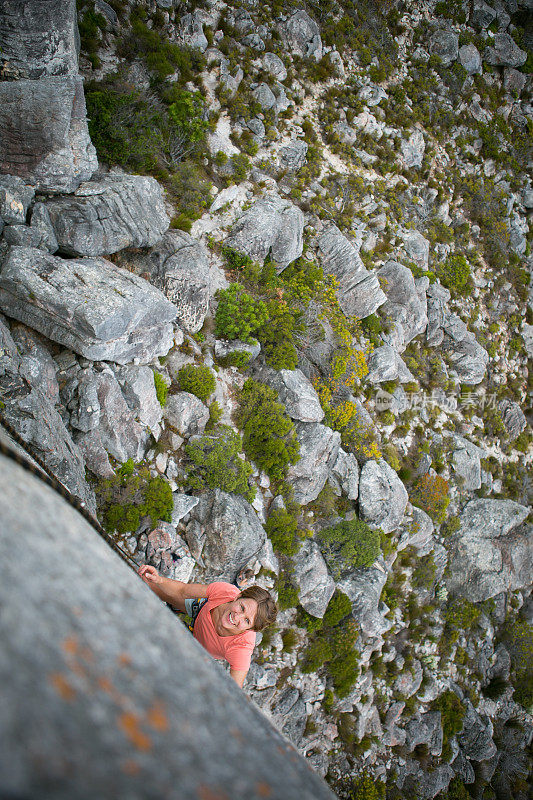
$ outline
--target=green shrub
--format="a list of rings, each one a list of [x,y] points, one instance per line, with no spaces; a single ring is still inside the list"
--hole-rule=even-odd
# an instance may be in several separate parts
[[[321,618],[315,617],[308,613],[303,607],[299,606],[297,611],[296,624],[300,627],[305,628],[310,633],[314,633],[322,629],[323,621]]]
[[[89,7],[81,17],[78,24],[78,28],[80,36],[80,44],[81,50],[87,54],[93,68],[98,69],[101,64],[97,52],[101,44],[101,31],[106,30],[107,26],[106,20],[104,16],[93,9]]]
[[[299,458],[299,446],[294,430],[294,426],[283,405],[277,401],[277,394],[272,388],[248,378],[238,396],[239,408],[236,414],[236,422],[243,431],[243,445],[245,453],[275,482],[282,481],[286,476],[290,464],[295,464]]]
[[[465,295],[472,287],[471,269],[467,260],[464,255],[454,253],[449,255],[445,261],[435,265],[435,273],[443,285],[451,291],[452,295]]]
[[[445,514],[450,501],[448,483],[445,479],[438,475],[432,475],[428,473],[419,478],[415,483],[411,492],[410,499],[412,503],[426,512],[437,525],[444,520]]]
[[[502,640],[510,653],[513,676],[513,684],[515,688],[514,699],[524,707],[529,713],[533,713],[533,672],[531,668],[533,657],[533,626],[524,620],[517,619],[512,622],[507,622],[503,628]]]
[[[166,480],[160,476],[152,477],[147,466],[137,465],[130,459],[122,465],[114,477],[97,482],[95,489],[99,509],[105,529],[109,532],[117,531],[121,535],[136,532],[142,517],[149,516],[153,527],[159,520],[170,522],[173,505],[172,491]]]
[[[432,710],[437,710],[441,712],[441,720],[443,732],[443,745],[441,759],[448,762],[452,755],[451,740],[453,736],[459,733],[462,729],[465,712],[465,708],[456,694],[451,690],[447,690],[432,703]]]
[[[278,594],[278,606],[281,611],[291,608],[295,608],[298,604],[299,593],[297,589],[291,581],[286,572],[282,571],[279,576],[277,588]]]
[[[331,626],[335,626],[352,612],[352,604],[348,596],[339,590],[336,590],[329,603],[323,618],[324,624]]]
[[[283,650],[286,652],[292,652],[295,646],[298,642],[298,637],[295,631],[289,628],[282,634]]]
[[[195,395],[203,402],[206,403],[208,399],[215,389],[215,377],[212,371],[208,367],[201,365],[186,364],[178,371],[178,381],[180,389]]]
[[[256,487],[249,482],[253,470],[249,462],[245,461],[240,458],[242,451],[242,441],[238,434],[227,426],[222,426],[216,434],[203,436],[198,440],[186,445],[184,449],[189,468],[186,483],[188,490],[195,492],[200,492],[207,488],[211,489],[218,488],[226,492],[231,492],[242,495],[250,504],[255,499]]]
[[[233,283],[228,289],[217,292],[217,296],[219,301],[215,316],[215,335],[220,338],[232,340],[239,339],[247,343],[253,343],[251,334],[255,333],[266,321],[268,317],[267,309],[264,303],[255,299],[245,291],[244,286],[239,283]]]
[[[301,537],[301,533],[298,527],[298,521],[294,516],[284,509],[276,509],[270,515],[265,525],[265,530],[271,541],[274,548],[280,552],[289,555],[295,555],[299,548]]]
[[[372,566],[380,555],[380,534],[378,530],[373,530],[363,521],[359,519],[349,521],[343,520],[337,524],[324,530],[319,533],[319,539],[324,556],[336,580],[346,571]]]
[[[223,415],[223,410],[219,403],[215,399],[209,406],[209,419],[205,429],[213,429],[219,422]]]
[[[303,331],[302,314],[297,310],[289,308],[286,304],[278,301],[270,301],[267,306],[268,320],[257,330],[257,337],[261,344],[265,357],[266,363],[274,369],[285,369],[294,370],[298,363],[298,356],[294,341],[295,334]]]
[[[160,373],[154,372],[154,382],[156,393],[157,399],[162,407],[166,406],[168,391],[169,388],[164,378]]]
[[[383,784],[376,783],[370,774],[365,769],[358,777],[353,780],[351,791],[350,800],[383,800],[384,796],[385,796]]]
[[[328,661],[333,657],[333,650],[329,641],[324,638],[318,638],[310,643],[304,653],[302,667],[302,672],[308,673],[315,672],[323,666]]]

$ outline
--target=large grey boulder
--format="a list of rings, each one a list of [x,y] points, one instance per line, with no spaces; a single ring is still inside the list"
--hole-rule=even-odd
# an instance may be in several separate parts
[[[173,342],[172,320],[177,316],[175,308],[160,291],[139,277],[102,259],[65,260],[32,248],[14,247],[9,252],[0,271],[0,308],[8,315],[23,322],[53,340],[88,358],[95,360],[111,360],[123,364],[136,358],[146,361],[167,353]]]
[[[225,243],[229,247],[245,253],[254,259],[264,260],[269,253],[282,270],[303,253],[303,231],[304,219],[303,212],[293,204],[275,194],[270,194],[258,200],[238,219]]]
[[[329,602],[335,590],[335,583],[328,571],[326,563],[317,544],[310,539],[303,543],[298,552],[292,559],[294,570],[292,577],[299,592],[299,604],[310,614],[316,617],[323,618]]]
[[[405,249],[410,259],[414,261],[417,266],[424,270],[428,270],[429,256],[429,251],[430,243],[418,230],[408,230],[403,235]]]
[[[189,331],[196,332],[202,327],[209,306],[210,288],[208,255],[205,247],[188,233],[176,230],[170,230],[147,252],[138,253],[134,251],[127,254],[126,259],[134,265],[137,271],[149,274],[151,283],[161,290],[165,295],[177,308],[177,317],[180,324]]]
[[[340,446],[340,433],[329,428],[319,423],[305,423],[301,422],[296,425],[296,434],[300,445],[299,460],[296,464],[290,466],[287,476],[287,480],[292,486],[296,502],[305,505],[316,499],[327,481],[332,466],[336,461]]]
[[[127,247],[151,247],[168,228],[170,220],[165,211],[161,187],[154,178],[134,175],[105,175],[98,179],[83,184],[76,190],[75,195],[51,200],[46,204],[60,249],[65,254],[77,256],[97,256],[111,254]]]
[[[6,225],[25,225],[28,209],[35,195],[35,188],[25,184],[21,178],[15,176],[5,175],[0,175],[0,217]]]
[[[426,339],[429,346],[437,346],[442,343],[444,336],[443,326],[446,318],[449,313],[447,305],[451,297],[450,291],[438,283],[434,283],[429,286],[427,290],[427,309],[428,323],[426,333]]]
[[[372,351],[368,360],[368,366],[369,370],[367,378],[370,383],[378,384],[379,383],[398,380],[402,383],[412,382],[414,378],[401,357],[390,344],[385,344]]]
[[[408,169],[413,167],[417,168],[421,168],[425,149],[425,142],[423,134],[421,130],[415,129],[411,134],[408,140],[402,139],[401,147],[404,165]]]
[[[473,25],[484,29],[488,28],[493,23],[497,16],[497,11],[483,0],[473,0],[469,22]]]
[[[72,192],[84,181],[89,179],[98,167],[96,152],[89,138],[82,78],[77,76],[53,77],[34,80],[0,81],[0,174],[17,175],[43,192]]]
[[[348,240],[335,225],[330,225],[317,241],[323,260],[324,272],[335,276],[339,283],[337,290],[337,295],[341,309],[348,316],[354,316],[361,319],[375,312],[377,308],[385,302],[386,298],[379,284],[377,275],[368,271],[365,267],[359,255],[359,250],[352,241]]]
[[[455,447],[452,456],[455,474],[462,480],[461,488],[467,491],[474,491],[480,489],[481,485],[481,465],[480,461],[486,454],[484,450],[478,447],[468,440],[458,435],[453,436]]]
[[[406,735],[406,746],[410,753],[419,745],[423,744],[427,745],[428,750],[431,755],[440,756],[442,751],[443,739],[443,732],[441,722],[441,715],[440,711],[431,711],[420,715],[410,720],[405,727]]]
[[[530,526],[520,527],[528,515],[530,509],[511,500],[479,499],[469,502],[460,516],[461,526],[458,532],[449,539],[449,565],[447,584],[450,592],[461,595],[473,602],[480,602],[505,591],[518,589],[528,585],[531,580],[531,565],[533,561],[533,539]]]
[[[272,370],[263,370],[261,378],[277,391],[280,400],[284,405],[289,416],[293,419],[303,422],[319,422],[323,419],[324,415],[318,396],[310,380],[298,369],[292,370],[282,369],[278,371]]]
[[[186,46],[204,52],[208,46],[208,41],[203,30],[203,26],[202,13],[201,9],[197,8],[191,13],[183,14],[180,19],[179,26],[179,34]]]
[[[380,528],[386,533],[390,533],[399,527],[404,514],[408,499],[407,491],[396,473],[383,458],[378,461],[370,460],[365,463],[361,470],[359,486],[359,507],[362,518],[373,527]]]
[[[504,424],[510,439],[515,440],[519,435],[527,426],[527,420],[520,406],[515,402],[508,399],[503,399],[499,405],[499,410]]]
[[[369,568],[353,570],[350,574],[343,577],[337,582],[337,587],[347,595],[352,603],[353,615],[363,633],[370,637],[378,637],[392,628],[392,622],[388,620],[380,610],[380,599],[382,591],[387,579],[387,572],[381,557],[375,566]],[[383,606],[383,611],[388,610]]]
[[[480,74],[482,70],[482,61],[480,53],[474,44],[469,43],[461,46],[458,54],[459,62],[461,65],[469,75]]]
[[[216,490],[202,495],[198,504],[191,512],[191,516],[201,527],[205,536],[202,553],[204,568],[203,581],[219,580],[232,581],[241,569],[260,552],[266,541],[266,534],[252,506],[241,496]]]
[[[510,34],[504,33],[497,33],[494,37],[494,43],[493,47],[487,47],[484,53],[484,60],[489,64],[494,66],[515,67],[520,67],[527,61],[527,53],[518,46]]]
[[[451,31],[442,30],[438,30],[431,36],[429,44],[430,53],[437,56],[441,59],[443,66],[448,66],[457,59],[458,53],[459,38],[457,34]]]
[[[32,209],[31,214],[30,230],[36,233],[38,237],[36,246],[53,254],[57,251],[59,247],[46,205],[41,202],[36,202]]]
[[[91,512],[95,513],[96,505],[94,495],[85,478],[85,464],[80,451],[72,439],[55,407],[58,395],[57,383],[45,355],[36,346],[31,349],[27,346],[25,354],[21,357],[16,345],[5,324],[0,318],[0,396],[2,400],[2,415],[65,487],[87,505]]]
[[[466,711],[463,721],[463,726],[462,731],[457,737],[457,741],[463,753],[468,759],[476,761],[484,761],[490,759],[496,754],[497,750],[496,746],[492,738],[493,732],[493,727],[490,718],[484,715],[480,716],[469,700],[465,701],[466,707]]]
[[[262,82],[252,92],[254,99],[260,105],[262,110],[266,111],[275,107],[276,103],[276,97],[267,83]]]
[[[0,681],[5,694],[0,709],[0,739],[2,795],[16,797],[81,798],[90,796],[113,800],[118,797],[143,800],[148,792],[154,796],[189,800],[230,797],[234,800],[260,800],[267,795],[288,800],[334,800],[334,794],[221,669],[168,609],[102,539],[90,525],[54,491],[13,462],[0,455],[0,516],[3,531],[0,540]],[[279,675],[278,669],[271,669],[274,685]],[[250,752],[242,759],[243,741]]]
[[[383,339],[388,343],[398,352],[402,352],[413,338],[423,332],[427,326],[427,304],[425,291],[418,292],[413,275],[410,269],[395,261],[388,261],[377,273],[382,282],[387,299],[384,310],[388,320],[390,329],[387,333],[383,334]]]
[[[287,77],[287,70],[283,62],[279,56],[270,52],[265,52],[261,59],[264,69],[270,73],[277,81],[284,81]]]
[[[442,349],[446,352],[456,374],[461,381],[470,384],[480,384],[485,375],[489,358],[487,351],[478,343],[473,332],[469,331],[465,323],[456,314],[448,314],[443,324],[444,336],[442,343]]]
[[[347,453],[340,447],[336,461],[332,464],[329,480],[333,487],[339,494],[344,494],[349,500],[357,500],[359,489],[359,466],[356,457],[351,453]]]
[[[118,382],[128,407],[141,424],[147,427],[157,441],[161,431],[161,422],[163,414],[163,410],[157,396],[154,380],[154,372],[150,367],[144,366],[127,365],[119,367],[115,366],[113,371]]]
[[[44,3],[33,0],[3,0],[0,9],[0,51],[2,55],[3,71],[11,80],[23,78],[36,79],[46,76],[57,76],[74,75],[78,72],[76,5],[75,0],[48,0]]]
[[[299,56],[312,58],[318,62],[322,57],[323,51],[319,25],[308,15],[306,11],[302,10],[295,13],[281,26],[281,36],[289,52]]]
[[[280,165],[289,172],[297,172],[305,163],[308,147],[307,142],[299,139],[293,139],[290,143],[281,149],[280,154]]]
[[[168,396],[164,411],[164,416],[167,422],[178,431],[180,435],[188,438],[194,435],[202,434],[209,419],[209,411],[202,401],[193,394],[186,392],[180,392]]]

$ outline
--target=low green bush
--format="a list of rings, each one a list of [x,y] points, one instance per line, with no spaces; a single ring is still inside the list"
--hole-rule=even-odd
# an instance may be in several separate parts
[[[270,539],[274,548],[278,551],[287,555],[295,555],[300,547],[301,535],[296,517],[284,509],[276,509],[270,514],[265,525],[266,532]]]
[[[215,335],[219,338],[232,340],[239,339],[247,343],[253,343],[252,335],[267,321],[268,314],[265,304],[261,301],[256,300],[246,292],[243,285],[239,283],[232,283],[228,289],[217,292],[218,304],[215,316]]]
[[[439,475],[432,475],[428,473],[417,479],[412,489],[410,496],[411,502],[426,512],[435,523],[439,524],[444,520],[445,514],[450,501],[449,492],[449,486],[447,481]]]
[[[243,447],[249,458],[254,462],[275,482],[280,482],[286,477],[289,466],[299,460],[299,446],[292,421],[288,416],[283,405],[279,401],[276,393],[272,388],[248,378],[238,396],[239,407],[235,417],[237,425],[243,430]]]
[[[166,480],[159,476],[153,478],[147,465],[136,464],[130,459],[121,466],[114,477],[99,482],[94,486],[99,510],[105,529],[109,532],[117,531],[121,535],[136,532],[142,517],[149,516],[153,527],[160,520],[170,522],[173,505],[172,490]]]
[[[350,521],[343,520],[334,526],[327,528],[320,532],[318,536],[323,554],[333,574],[338,579],[345,571],[372,566],[380,555],[380,531],[371,529],[363,520],[355,519]]]
[[[159,372],[154,372],[154,382],[156,393],[157,399],[162,407],[166,406],[168,391],[169,388],[163,376]]]
[[[472,281],[470,265],[465,256],[461,254],[453,253],[448,256],[444,262],[436,263],[434,272],[444,286],[449,289],[453,296],[464,295],[473,287]]]
[[[352,604],[348,596],[340,590],[336,590],[329,603],[323,618],[324,624],[331,626],[335,626],[352,612]]]
[[[240,436],[228,426],[222,426],[217,433],[212,435],[205,435],[193,442],[188,444],[184,448],[188,470],[186,481],[186,488],[193,492],[200,492],[206,489],[218,488],[226,492],[232,492],[243,496],[249,503],[253,502],[256,492],[256,488],[250,480],[253,471],[251,464],[240,457],[242,450],[242,442]]]
[[[505,624],[501,638],[510,653],[512,669],[512,681],[515,688],[514,699],[524,707],[529,713],[533,713],[533,672],[531,668],[533,657],[533,625],[520,618]]]
[[[432,710],[437,710],[441,712],[441,721],[443,732],[443,745],[441,757],[443,761],[449,761],[452,755],[451,738],[462,730],[465,708],[456,694],[451,690],[447,690],[432,703]]]
[[[299,593],[298,590],[291,581],[286,571],[281,571],[278,577],[277,589],[278,595],[278,606],[281,611],[291,608],[295,608],[298,604]]]
[[[277,300],[272,300],[267,305],[268,318],[265,322],[257,331],[257,337],[261,344],[267,364],[275,369],[285,369],[294,370],[298,363],[298,355],[294,341],[296,334],[303,332],[302,313],[296,309],[290,307],[285,303],[281,303]]]
[[[203,365],[186,364],[178,371],[178,382],[180,390],[193,394],[205,403],[215,390],[215,377],[212,371],[207,367]]]

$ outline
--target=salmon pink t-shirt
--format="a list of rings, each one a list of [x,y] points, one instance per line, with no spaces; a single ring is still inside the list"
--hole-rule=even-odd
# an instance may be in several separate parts
[[[229,663],[231,668],[237,670],[249,670],[252,652],[255,646],[256,636],[254,630],[248,630],[240,634],[225,637],[217,635],[211,615],[211,610],[225,603],[235,600],[241,593],[237,586],[224,582],[215,582],[208,585],[207,600],[198,615],[194,625],[193,636],[214,658],[225,660]]]

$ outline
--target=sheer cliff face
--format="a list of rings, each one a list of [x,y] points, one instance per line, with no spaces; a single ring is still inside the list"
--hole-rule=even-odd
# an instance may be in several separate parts
[[[243,570],[280,597],[278,628],[262,636],[244,689],[313,767],[343,794],[377,790],[372,779],[387,775],[398,798],[462,791],[482,772],[496,793],[511,783],[517,800],[524,800],[525,748],[533,728],[526,656],[531,643],[531,430],[525,415],[533,325],[529,289],[533,195],[528,169],[532,112],[528,13],[524,4],[390,5],[376,15],[370,3],[333,0],[327,8],[245,5],[103,2],[26,2],[0,7],[0,396],[2,414],[59,479],[93,510],[136,559],[180,580],[232,579]],[[21,644],[17,695],[42,662],[51,678],[42,717],[20,699],[26,718],[54,722],[46,747],[58,749],[73,724],[73,764],[82,764],[80,730],[87,724],[91,755],[79,775],[94,769],[100,787],[108,784],[108,761],[94,768],[106,730],[118,730],[114,763],[122,765],[128,746],[136,751],[116,780],[128,794],[139,769],[166,794],[165,770],[155,776],[155,753],[183,752],[208,777],[199,785],[180,759],[167,768],[203,797],[326,792],[295,760],[293,773],[275,755],[269,732],[264,772],[253,754],[240,783],[233,765],[243,756],[231,735],[216,754],[222,723],[233,711],[233,693],[184,639],[181,654],[199,665],[192,680],[175,687],[158,645],[183,638],[160,619],[157,607],[105,552],[102,576],[80,576],[80,552],[92,563],[96,552],[74,522],[75,552],[47,525],[57,501],[43,497],[46,541],[67,575],[54,594],[49,652],[35,626],[36,664]],[[186,734],[183,707],[198,695],[196,673],[220,695],[212,729],[206,725],[208,697],[195,701],[190,718],[209,738],[204,754]],[[26,514],[32,534],[19,549],[29,586],[56,574]],[[106,662],[123,650],[136,666],[126,677],[117,666],[110,678],[118,693],[101,690],[107,676],[89,666],[89,649]],[[99,623],[75,622],[73,583]],[[247,708],[238,733],[260,753],[264,725],[252,736]],[[89,683],[101,700],[103,728],[85,706]],[[30,774],[22,752],[11,742],[13,776]],[[154,674],[162,696],[147,693],[139,675]],[[79,634],[87,644],[76,644],[65,661],[61,647]],[[505,771],[514,751],[519,779]],[[25,777],[12,791],[32,792]],[[21,524],[7,503],[12,531]],[[118,694],[139,698],[127,709]],[[23,491],[42,493],[25,477]],[[130,600],[147,611],[130,615]]]

